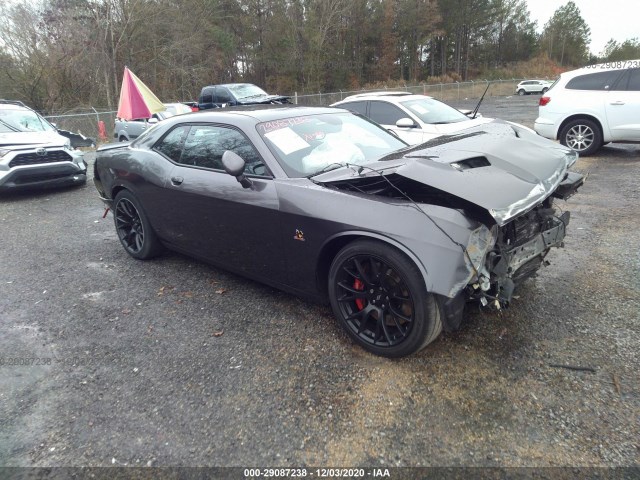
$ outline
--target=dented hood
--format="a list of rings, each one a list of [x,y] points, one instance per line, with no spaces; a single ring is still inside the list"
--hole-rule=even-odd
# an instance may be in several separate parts
[[[498,225],[502,225],[538,204],[554,192],[565,176],[569,165],[575,161],[575,155],[571,150],[537,136],[524,129],[515,128],[510,124],[495,122],[454,136],[440,137],[424,144],[399,151],[386,157],[387,162],[376,162],[367,166],[382,171],[383,175],[396,174],[456,196],[487,210]],[[369,177],[379,174],[366,169],[358,173],[358,169],[339,169],[313,179],[320,183],[332,183],[364,176]]]

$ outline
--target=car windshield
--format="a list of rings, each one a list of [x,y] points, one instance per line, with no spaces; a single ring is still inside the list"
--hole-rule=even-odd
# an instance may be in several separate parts
[[[13,132],[17,131],[22,132],[45,131],[55,131],[56,129],[47,121],[35,112],[29,110],[15,109],[17,110],[9,109],[8,110],[0,109],[0,133]]]
[[[260,123],[256,127],[258,132],[262,137],[289,177],[297,178],[311,176],[336,166],[351,164],[360,165],[375,162],[389,153],[407,147],[406,143],[382,128],[362,117],[349,113],[338,112],[294,117]]]
[[[249,98],[268,95],[265,91],[255,85],[251,84],[237,84],[233,85],[227,85],[227,87],[233,94],[237,99]]]
[[[460,122],[469,120],[469,118],[454,108],[437,100],[429,98],[413,99],[399,102],[406,108],[414,114],[423,122],[429,124],[443,124]]]

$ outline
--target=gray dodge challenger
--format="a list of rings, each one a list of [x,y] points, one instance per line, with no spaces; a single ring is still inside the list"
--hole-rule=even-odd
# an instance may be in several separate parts
[[[243,107],[182,115],[162,122],[132,142],[102,146],[97,152],[94,179],[99,195],[113,213],[117,234],[125,250],[135,259],[148,259],[168,248],[315,301],[329,301],[336,317],[354,341],[372,353],[396,358],[417,352],[438,337],[441,331],[457,329],[469,302],[496,309],[505,308],[525,279],[535,275],[552,247],[562,247],[570,212],[559,213],[554,204],[573,195],[585,179],[568,170],[578,158],[572,150],[537,136],[527,128],[507,122],[496,121],[412,147],[369,120],[341,109],[285,106],[273,108]]]

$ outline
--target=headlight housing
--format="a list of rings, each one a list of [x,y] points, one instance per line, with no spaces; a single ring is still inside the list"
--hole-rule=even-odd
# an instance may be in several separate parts
[[[477,280],[477,273],[482,270],[487,253],[493,248],[497,240],[498,229],[496,225],[490,229],[483,225],[477,228],[470,234],[469,242],[466,248],[465,263],[470,272],[470,276],[469,280]]]
[[[570,168],[575,164],[579,157],[578,153],[574,151],[571,151],[566,153],[565,157],[567,162],[567,168]]]

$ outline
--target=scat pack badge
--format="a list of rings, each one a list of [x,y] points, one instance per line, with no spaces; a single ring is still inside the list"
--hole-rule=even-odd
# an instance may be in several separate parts
[[[304,242],[305,240],[303,231],[296,229],[295,231],[294,240],[296,240]]]

